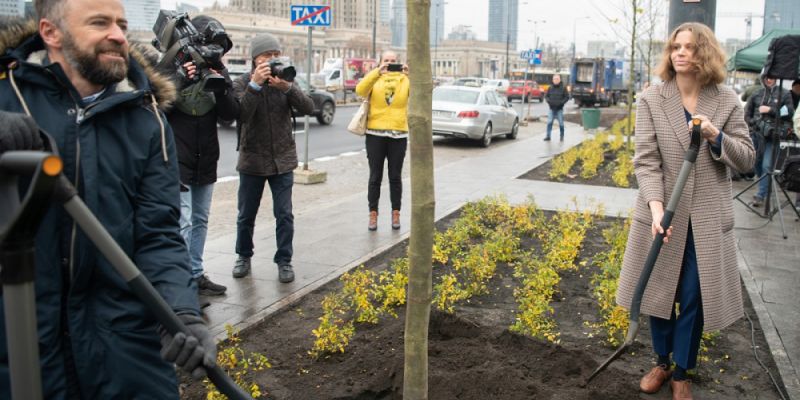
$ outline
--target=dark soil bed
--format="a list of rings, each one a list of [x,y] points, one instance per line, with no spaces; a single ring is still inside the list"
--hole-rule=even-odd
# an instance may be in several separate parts
[[[598,220],[587,234],[578,262],[586,260],[588,266],[576,272],[563,274],[554,305],[561,343],[557,345],[509,332],[507,328],[513,323],[516,307],[513,290],[517,283],[511,267],[498,263],[497,274],[490,283],[490,294],[457,306],[453,315],[432,311],[429,340],[429,399],[550,399],[554,400],[603,399],[669,399],[670,391],[666,386],[656,395],[648,396],[638,393],[639,378],[655,364],[650,350],[646,317],[636,344],[586,388],[580,386],[584,380],[614,349],[602,343],[584,323],[597,321],[598,315],[590,290],[592,256],[605,248],[601,232],[613,219]],[[321,300],[328,293],[342,286],[335,280],[242,333],[242,348],[267,355],[273,367],[257,374],[256,382],[265,387],[269,399],[400,399],[402,394],[404,309],[398,310],[398,318],[386,317],[376,325],[358,324],[356,333],[345,353],[314,361],[307,354],[313,343],[311,331],[317,327]],[[778,399],[779,395],[765,372],[755,360],[751,346],[751,326],[743,319],[724,331],[706,355],[708,360],[701,363],[694,378],[694,392],[699,399]],[[778,376],[749,301],[745,310],[754,320],[757,351],[774,375]],[[367,262],[366,268],[385,269],[391,260],[405,256],[406,243],[402,243]],[[184,385],[186,399],[205,399],[204,389],[198,383]],[[536,248],[540,244],[526,237],[521,244],[526,248]],[[456,217],[451,215],[436,225],[444,230]]]
[[[615,154],[609,151],[604,154],[604,162],[598,167],[596,176],[589,179],[582,178],[580,175],[581,169],[581,164],[579,159],[572,167],[568,175],[560,179],[554,179],[550,178],[549,174],[552,167],[552,158],[543,164],[519,176],[518,179],[539,180],[599,186],[604,186],[615,187],[616,185],[612,178],[615,156]],[[637,189],[638,185],[634,175],[629,178],[630,188]]]

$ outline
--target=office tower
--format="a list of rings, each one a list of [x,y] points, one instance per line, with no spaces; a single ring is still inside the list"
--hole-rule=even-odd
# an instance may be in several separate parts
[[[800,8],[797,0],[765,0],[764,5],[764,26],[763,33],[765,34],[774,29],[800,29]]]
[[[25,0],[0,0],[0,16],[14,16],[23,17],[25,13]]]
[[[160,4],[160,0],[123,0],[123,4],[128,22],[128,29],[134,31],[152,31],[153,26],[155,23],[161,8]]]
[[[491,42],[500,42],[505,43],[508,39],[510,50],[516,50],[517,46],[517,27],[518,23],[517,19],[518,13],[518,0],[489,0],[488,40]]]

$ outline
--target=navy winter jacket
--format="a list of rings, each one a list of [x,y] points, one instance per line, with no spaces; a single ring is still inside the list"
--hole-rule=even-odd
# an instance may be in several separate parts
[[[196,292],[189,270],[188,254],[179,231],[179,183],[173,136],[163,114],[155,108],[174,99],[174,86],[132,56],[127,79],[109,87],[94,103],[85,104],[58,64],[47,64],[44,45],[33,23],[0,30],[0,110],[23,112],[23,98],[39,127],[54,137],[64,162],[64,173],[78,189],[82,199],[171,307],[178,312],[199,314]],[[36,306],[44,399],[61,399],[77,395],[86,399],[178,399],[174,367],[162,360],[156,322],[147,308],[135,298],[124,281],[63,210],[54,204],[45,215],[36,238]],[[4,317],[0,303],[0,398],[10,398],[9,370]],[[21,100],[13,91],[10,77],[12,73],[21,94]]]

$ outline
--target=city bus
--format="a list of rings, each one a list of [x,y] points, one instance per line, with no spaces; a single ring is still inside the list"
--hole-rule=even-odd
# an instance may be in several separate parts
[[[534,71],[533,67],[527,71],[527,78],[525,74],[527,70],[523,69],[516,69],[511,71],[511,80],[532,80],[536,82],[543,91],[547,91],[552,81],[553,74],[561,74],[562,82],[565,86],[569,80],[569,71],[562,70],[558,71],[550,68],[544,68],[536,67]]]

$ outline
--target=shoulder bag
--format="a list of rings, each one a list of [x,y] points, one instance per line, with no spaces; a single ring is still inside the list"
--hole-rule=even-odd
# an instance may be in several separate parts
[[[370,93],[361,104],[348,125],[347,130],[352,133],[359,136],[363,136],[366,134],[367,126],[367,121],[370,107],[369,102]]]

